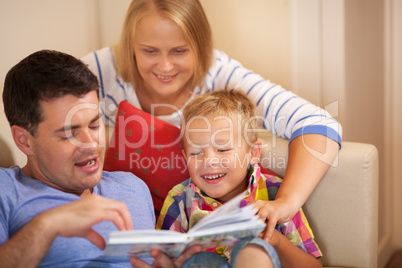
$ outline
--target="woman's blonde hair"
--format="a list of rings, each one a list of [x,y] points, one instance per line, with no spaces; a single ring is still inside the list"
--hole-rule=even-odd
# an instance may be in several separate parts
[[[194,58],[194,74],[189,86],[193,87],[201,84],[202,79],[206,76],[212,62],[213,50],[212,39],[212,35],[209,23],[202,7],[198,0],[133,0],[128,9],[122,31],[120,41],[114,48],[117,69],[119,73],[126,82],[132,83],[134,87],[138,87],[142,78],[139,73],[134,52],[134,40],[137,26],[141,19],[151,13],[154,12],[175,22],[183,31],[185,38],[189,45]]]
[[[245,139],[247,134],[248,138],[247,142],[254,143],[258,138],[258,124],[260,117],[256,106],[245,93],[237,90],[220,90],[216,91],[213,91],[195,98],[188,103],[184,108],[181,124],[181,127],[184,131],[186,124],[191,122],[192,118],[196,117],[219,116],[229,116],[238,115],[241,119],[241,128],[243,131],[243,136]]]

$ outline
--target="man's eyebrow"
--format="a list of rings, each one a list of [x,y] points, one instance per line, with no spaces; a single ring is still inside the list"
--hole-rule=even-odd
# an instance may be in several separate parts
[[[55,129],[55,133],[70,131],[76,129],[80,128],[82,126],[78,125],[73,125],[69,126],[64,126],[56,130]],[[91,124],[98,120],[102,117],[102,113],[100,113],[96,115],[90,122],[90,124]]]

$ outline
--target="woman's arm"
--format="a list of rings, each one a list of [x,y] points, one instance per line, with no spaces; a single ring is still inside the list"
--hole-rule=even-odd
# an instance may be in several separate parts
[[[289,144],[289,154],[287,167],[283,182],[277,193],[275,200],[286,201],[290,206],[291,216],[283,218],[283,222],[289,221],[305,202],[308,198],[334,161],[339,151],[339,144],[333,140],[324,136],[317,134],[308,134],[296,138]]]
[[[275,200],[266,202],[268,204],[258,206],[260,216],[268,221],[267,225],[267,229],[264,235],[264,239],[268,242],[271,238],[277,223],[282,223],[290,221],[313,191],[333,162],[339,150],[339,144],[331,139],[318,134],[308,134],[296,138],[289,144],[289,153],[287,169],[282,183],[276,196]]]
[[[266,235],[267,241],[271,237],[277,222],[285,222],[291,219],[308,198],[332,163],[337,155],[341,141],[342,131],[340,124],[325,111],[302,98],[243,67],[240,63],[230,58],[224,53],[220,51],[215,51],[215,62],[206,81],[204,90],[235,89],[245,92],[256,104],[266,129],[276,135],[290,140],[287,168],[282,185],[279,190],[275,201],[272,201],[267,212],[269,219]]]
[[[321,134],[341,143],[342,129],[340,125],[329,113],[317,106],[290,91],[283,88],[279,85],[273,83],[241,65],[241,63],[228,57],[224,52],[215,50],[215,61],[204,81],[201,94],[215,90],[221,90],[236,89],[244,92],[256,105],[264,127],[273,134],[292,141],[297,137],[303,134]]]

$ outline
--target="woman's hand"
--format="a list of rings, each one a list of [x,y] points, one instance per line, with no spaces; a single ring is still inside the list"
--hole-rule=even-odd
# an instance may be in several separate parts
[[[135,257],[130,257],[130,262],[133,267],[139,267],[146,268],[150,267],[173,268],[178,268],[182,266],[186,261],[196,253],[200,252],[202,250],[201,246],[196,245],[189,248],[184,251],[180,256],[176,258],[172,258],[166,255],[162,252],[158,250],[152,250],[151,252],[151,256],[155,259],[152,265],[147,264],[147,263],[140,259]]]
[[[271,201],[257,200],[252,203],[253,207],[257,209],[257,213],[261,219],[265,221],[267,224],[266,228],[263,232],[263,236],[261,236],[264,240],[268,242],[272,245],[273,241],[269,240],[274,239],[273,235],[275,230],[275,226],[279,223],[283,223],[289,221],[293,218],[294,214],[290,214],[291,209],[289,208],[289,204],[279,199],[277,200]]]
[[[305,134],[294,139],[289,146],[289,154],[286,172],[282,182],[274,201],[260,201],[268,203],[256,203],[259,210],[258,214],[267,221],[267,230],[264,238],[267,242],[271,238],[276,224],[290,221],[303,205],[327,171],[339,152],[339,145],[336,141],[319,134]]]

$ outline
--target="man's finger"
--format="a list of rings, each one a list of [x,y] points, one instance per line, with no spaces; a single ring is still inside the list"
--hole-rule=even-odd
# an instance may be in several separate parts
[[[190,258],[195,254],[201,251],[202,251],[202,247],[198,245],[196,245],[185,250],[175,261],[175,263],[176,267],[180,267]]]
[[[90,229],[89,233],[84,237],[96,246],[102,250],[104,250],[106,246],[106,244],[102,236],[100,235],[92,229]]]
[[[172,259],[161,251],[155,249],[151,251],[151,256],[155,259],[155,263],[158,264],[157,267],[172,268],[176,267],[175,266]],[[152,265],[155,266],[155,264]]]
[[[102,199],[104,203],[105,209],[115,211],[113,212],[118,213],[118,215],[119,221],[116,221],[112,220],[116,217],[112,217],[111,219],[116,225],[119,229],[120,230],[132,230],[133,226],[131,217],[130,213],[127,208],[127,206],[123,203],[119,201],[107,199]]]
[[[130,257],[129,261],[130,263],[133,267],[146,268],[153,267],[151,266],[142,260],[136,257],[132,257],[134,256]]]

